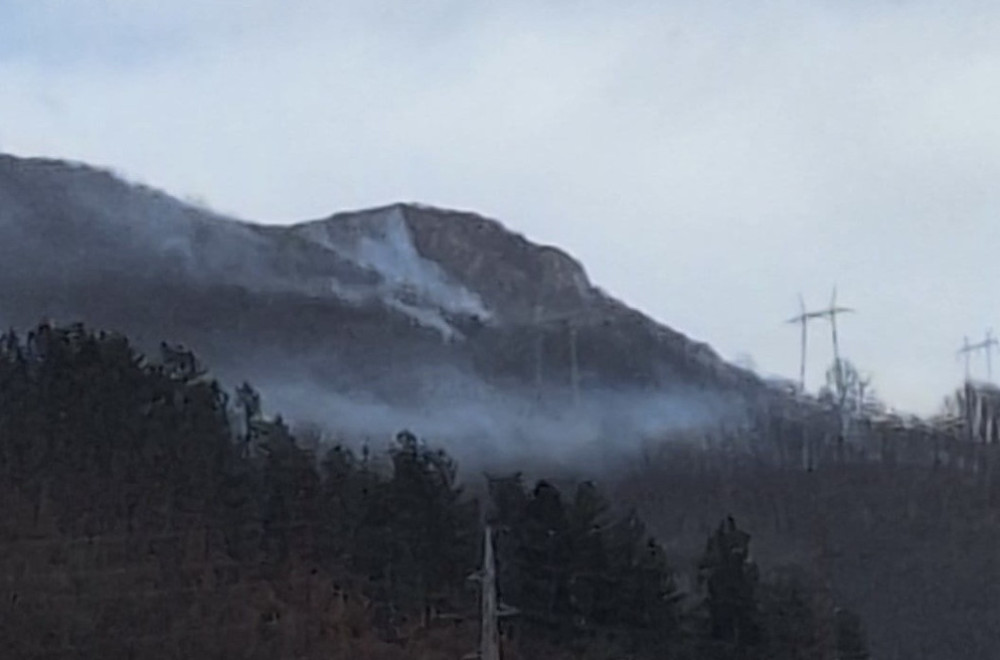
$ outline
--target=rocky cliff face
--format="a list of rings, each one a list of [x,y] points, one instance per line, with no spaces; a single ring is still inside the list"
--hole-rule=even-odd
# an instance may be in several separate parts
[[[411,231],[416,249],[428,258],[440,264],[452,277],[470,284],[483,296],[493,310],[507,322],[534,323],[535,305],[541,306],[541,313],[549,316],[580,311],[596,301],[595,293],[582,266],[556,247],[534,245],[525,238],[508,230],[498,222],[472,214],[415,206],[399,206]]]
[[[478,434],[500,441],[566,433],[560,426],[576,422],[578,436],[649,434],[672,425],[703,423],[720,415],[721,403],[762,390],[755,377],[720,360],[710,349],[612,299],[591,284],[582,266],[558,248],[536,245],[497,222],[469,213],[404,204],[342,214],[286,227],[263,226],[219,216],[145,187],[131,185],[105,171],[58,161],[0,156],[0,323],[24,328],[47,316],[59,322],[78,321],[124,331],[148,348],[165,339],[190,345],[228,381],[251,378],[275,404],[296,417],[317,419],[350,431],[382,433],[402,424],[437,436]]]

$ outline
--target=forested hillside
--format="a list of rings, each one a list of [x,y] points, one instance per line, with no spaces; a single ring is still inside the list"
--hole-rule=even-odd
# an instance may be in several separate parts
[[[346,447],[310,434],[298,438],[281,419],[262,416],[260,397],[249,384],[229,394],[207,375],[193,353],[163,344],[158,360],[147,360],[119,335],[41,325],[22,338],[8,332],[0,342],[0,496],[5,514],[0,527],[4,657],[145,658],[459,658],[475,648],[479,626],[476,588],[466,579],[479,568],[483,524],[496,528],[500,597],[518,612],[502,623],[505,658],[866,658],[864,625],[806,572],[775,572],[752,561],[750,536],[728,517],[709,529],[687,563],[672,564],[665,549],[672,539],[651,535],[633,509],[605,497],[594,482],[528,481],[519,474],[493,475],[484,487],[469,473],[461,479],[451,458],[403,431],[387,450]]]
[[[390,435],[403,426],[433,437],[466,463],[488,454],[522,454],[518,443],[575,458],[584,444],[597,444],[607,427],[627,428],[630,447],[665,430],[702,426],[741,416],[743,399],[768,393],[756,376],[726,363],[712,349],[616,300],[591,283],[581,263],[555,247],[538,245],[494,220],[472,213],[397,203],[285,226],[259,224],[226,217],[81,163],[0,155],[0,327],[25,331],[42,318],[54,323],[81,322],[127,334],[136,346],[151,352],[164,337],[187,345],[212,364],[214,375],[231,387],[247,379],[291,420],[318,422],[344,436]]]

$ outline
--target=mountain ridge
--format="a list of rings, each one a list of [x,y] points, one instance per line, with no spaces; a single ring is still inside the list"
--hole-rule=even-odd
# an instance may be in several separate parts
[[[580,392],[595,428],[657,426],[637,417],[656,417],[665,428],[672,419],[718,417],[718,402],[701,405],[709,398],[755,397],[766,388],[756,376],[722,360],[707,344],[697,342],[606,294],[592,283],[583,265],[559,247],[536,244],[497,221],[472,212],[399,202],[287,225],[263,225],[205,210],[146,185],[129,183],[111,171],[52,159],[26,159],[0,154],[0,256],[7,265],[0,277],[0,323],[24,328],[47,316],[125,331],[152,346],[165,339],[190,345],[227,379],[254,379],[264,392],[314,388],[317,407],[329,397],[371,401],[423,414],[473,397],[480,416],[492,415],[489,401],[504,401],[513,417],[569,419],[580,416],[566,402]],[[625,411],[621,402],[638,393],[646,399]],[[308,408],[301,393],[291,408]],[[440,429],[448,430],[443,409]]]

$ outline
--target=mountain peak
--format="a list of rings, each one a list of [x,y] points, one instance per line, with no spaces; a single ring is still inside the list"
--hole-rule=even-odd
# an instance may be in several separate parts
[[[540,309],[547,316],[580,311],[595,301],[595,291],[582,265],[562,250],[553,246],[534,244],[521,234],[510,230],[498,221],[472,212],[455,210],[414,203],[398,203],[372,209],[340,213],[314,223],[305,223],[301,228],[319,224],[336,233],[355,236],[383,231],[387,217],[403,224],[415,251],[422,257],[438,264],[450,278],[471,284],[491,309],[509,320],[530,323]]]
[[[580,409],[562,410],[577,386],[588,408],[585,435],[597,433],[602,424],[669,425],[688,414],[677,393],[713,391],[727,395],[759,387],[748,374],[722,361],[714,352],[603,293],[591,283],[582,264],[557,247],[536,244],[493,219],[474,213],[412,203],[397,203],[288,226],[263,226],[224,218],[94,168],[51,160],[0,158],[0,326],[27,327],[44,316],[118,330],[156,347],[161,339],[188,345],[231,380],[249,379],[290,411],[315,420],[337,396],[344,411],[383,430],[400,400],[410,407],[390,419],[423,419],[444,435],[530,435],[551,421],[530,421],[539,400],[546,411],[582,421]],[[486,422],[499,419],[501,400],[508,430]]]

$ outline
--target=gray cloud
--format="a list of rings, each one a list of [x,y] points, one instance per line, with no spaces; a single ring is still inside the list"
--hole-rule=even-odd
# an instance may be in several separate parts
[[[526,3],[424,2],[417,13],[401,3],[263,2],[41,2],[0,6],[0,150],[80,159],[103,164],[181,195],[198,195],[219,210],[276,223],[322,216],[334,210],[409,200],[480,210],[537,239],[561,245],[584,261],[594,281],[656,317],[734,356],[747,351],[764,371],[794,375],[798,361],[795,330],[780,323],[794,311],[797,290],[819,305],[834,281],[860,313],[843,324],[844,351],[869,371],[885,396],[902,407],[929,411],[962,374],[953,352],[963,336],[1000,324],[1000,266],[993,253],[1000,242],[1000,124],[999,8],[988,2],[737,2]],[[817,325],[810,378],[817,383],[830,351]]]

